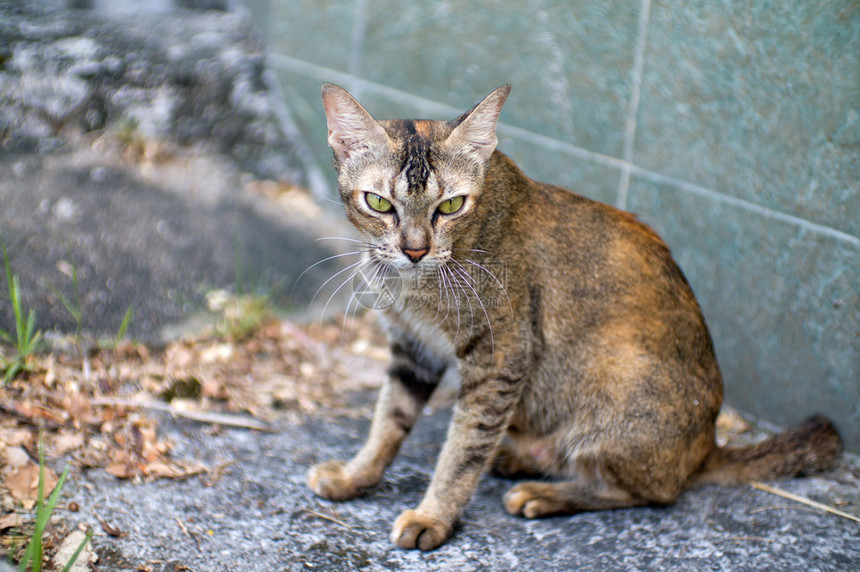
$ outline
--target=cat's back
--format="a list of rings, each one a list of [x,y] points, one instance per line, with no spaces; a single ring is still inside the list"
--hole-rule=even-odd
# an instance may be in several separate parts
[[[686,285],[686,281],[675,263],[668,247],[655,231],[631,214],[561,187],[532,180],[520,172],[507,157],[500,166],[504,170],[517,170],[507,174],[520,182],[516,184],[505,183],[516,188],[516,197],[511,200],[511,235],[517,238],[517,242],[539,260],[557,270],[558,266],[569,267],[569,278],[593,278],[603,275],[608,282],[646,281],[660,276],[671,281],[679,281]]]
[[[620,394],[644,399],[639,384],[648,379],[648,387],[662,386],[668,395],[699,400],[707,417],[719,407],[722,382],[704,316],[687,281],[662,238],[633,215],[556,186],[540,183],[524,178],[519,186],[519,197],[512,201],[511,235],[517,239],[505,247],[525,269],[513,284],[520,295],[528,297],[535,315],[530,316],[539,327],[543,357],[535,390],[574,391],[582,398],[583,385],[559,386],[559,380],[599,380],[603,384],[616,377]],[[628,373],[637,364],[639,376],[615,376],[617,363]],[[573,395],[561,401],[575,403]],[[688,381],[678,385],[679,378]]]
[[[679,331],[696,332],[701,344],[699,348],[709,352],[710,341],[701,310],[685,277],[673,258],[669,248],[656,232],[631,214],[559,187],[534,181],[524,175],[505,157],[499,165],[509,181],[518,180],[516,195],[511,201],[511,230],[505,250],[521,261],[531,288],[542,297],[544,306],[553,308],[550,320],[562,322],[561,330],[583,332],[582,328],[600,329],[608,324],[629,324],[632,331],[650,330],[656,338],[674,338]]]

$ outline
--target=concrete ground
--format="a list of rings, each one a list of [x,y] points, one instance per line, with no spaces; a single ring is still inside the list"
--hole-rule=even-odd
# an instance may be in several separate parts
[[[363,498],[338,504],[315,497],[303,482],[308,467],[321,460],[346,457],[357,450],[368,428],[368,420],[307,418],[303,423],[283,426],[274,435],[231,429],[215,435],[207,427],[165,419],[163,425],[176,443],[175,456],[192,458],[209,466],[227,464],[222,476],[210,483],[205,477],[134,485],[118,481],[98,469],[75,480],[68,493],[81,507],[80,517],[97,528],[96,515],[126,535],[123,539],[100,535],[93,540],[99,559],[96,569],[104,571],[137,570],[254,571],[297,570],[732,570],[850,571],[860,569],[860,524],[748,487],[707,486],[685,493],[675,506],[637,508],[534,520],[511,517],[504,511],[500,498],[514,482],[486,475],[450,542],[429,553],[396,549],[388,539],[391,523],[402,510],[414,507],[429,482],[450,414],[441,410],[423,418],[381,484]],[[847,503],[857,511],[860,474],[856,461],[829,474],[773,483],[781,489],[833,505]],[[368,411],[371,393],[357,393],[352,399]]]

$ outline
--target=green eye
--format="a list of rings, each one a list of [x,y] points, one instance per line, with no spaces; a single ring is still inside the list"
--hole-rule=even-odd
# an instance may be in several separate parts
[[[366,193],[366,203],[374,210],[381,213],[385,213],[390,212],[393,208],[391,203],[386,199],[374,193]]]
[[[464,201],[464,196],[456,196],[441,203],[437,210],[443,214],[451,214],[455,213],[461,209],[463,205]]]

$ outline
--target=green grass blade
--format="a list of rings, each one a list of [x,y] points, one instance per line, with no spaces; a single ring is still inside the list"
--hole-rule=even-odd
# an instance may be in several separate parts
[[[62,570],[62,572],[68,572],[75,563],[86,545],[90,540],[93,534],[92,530],[88,530],[84,539],[73,554],[70,559],[65,565]]]
[[[9,291],[10,300],[12,304],[15,317],[17,340],[19,352],[22,345],[24,337],[24,330],[26,325],[20,301],[20,285],[18,277],[16,275],[12,275],[9,281]]]
[[[67,466],[58,480],[46,503],[44,497],[44,458],[40,441],[40,449],[39,454],[40,460],[36,512],[36,518],[33,535],[29,542],[19,566],[19,572],[25,572],[28,566],[32,563],[31,572],[40,572],[42,564],[42,536],[52,513],[58,501],[60,493],[68,475],[69,467]]]
[[[32,310],[25,315],[22,304],[20,282],[18,276],[12,274],[11,267],[5,244],[0,240],[4,262],[4,269],[6,274],[8,290],[8,295],[12,305],[15,317],[16,335],[16,343],[18,352],[21,357],[25,357],[36,350],[40,335],[35,329],[35,312]]]
[[[37,351],[41,342],[42,338],[42,331],[37,331],[33,336],[30,342],[31,353]]]
[[[42,510],[37,513],[37,525],[40,531],[43,531],[47,525],[48,520],[59,498],[60,493],[68,474],[69,469],[68,465],[64,470],[53,490],[51,495],[48,499]]]
[[[30,540],[34,547],[31,553],[32,561],[32,572],[40,572],[41,568],[42,544],[42,536],[47,525],[49,519],[58,501],[61,490],[68,474],[69,468],[67,466],[60,477],[46,503],[43,504],[44,495],[43,470],[44,465],[40,463],[39,500],[37,508],[33,539]]]
[[[73,265],[72,270],[72,275],[73,293],[78,316],[82,316],[82,307],[78,276],[78,270],[77,266]],[[75,318],[79,321],[81,319]]]
[[[18,373],[20,373],[24,368],[24,364],[19,360],[12,360],[3,364],[4,369],[5,367],[4,382],[7,384],[13,380]]]
[[[68,298],[52,285],[47,285],[48,288],[52,295],[59,299],[62,304],[69,313],[78,324],[82,321],[82,311],[79,304],[77,307]]]
[[[23,556],[19,564],[19,572],[25,572],[32,560],[32,572],[39,572],[41,565],[41,557],[42,551],[41,542],[41,538],[43,530],[39,525],[41,514],[43,510],[44,498],[44,463],[41,439],[40,437],[39,448],[39,475],[37,488],[36,521],[34,525],[34,531]]]
[[[125,337],[129,326],[133,317],[134,312],[132,306],[129,306],[120,325],[119,329],[115,337],[115,345],[118,345]]]
[[[39,334],[35,333],[35,313],[32,309],[28,314],[24,336],[23,343],[19,350],[23,357],[25,357],[34,351],[35,351],[35,347],[38,342]]]
[[[19,572],[26,572],[32,558],[32,554],[35,547],[33,543],[34,538],[30,542],[27,547],[18,568]]]

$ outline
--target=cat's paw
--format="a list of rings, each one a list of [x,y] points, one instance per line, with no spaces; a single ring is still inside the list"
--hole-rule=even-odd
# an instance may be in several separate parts
[[[511,515],[529,518],[538,518],[558,514],[563,511],[552,491],[551,485],[544,483],[536,483],[530,482],[519,484],[511,488],[504,496],[504,504],[506,509]]]
[[[394,524],[391,535],[392,542],[399,547],[405,549],[418,549],[425,551],[435,549],[446,541],[451,535],[453,531],[453,526],[416,510],[406,510],[398,517]]]
[[[367,487],[362,487],[344,471],[345,464],[340,461],[330,461],[313,466],[309,471],[307,477],[307,484],[317,495],[330,500],[340,501],[354,498],[364,493]]]

